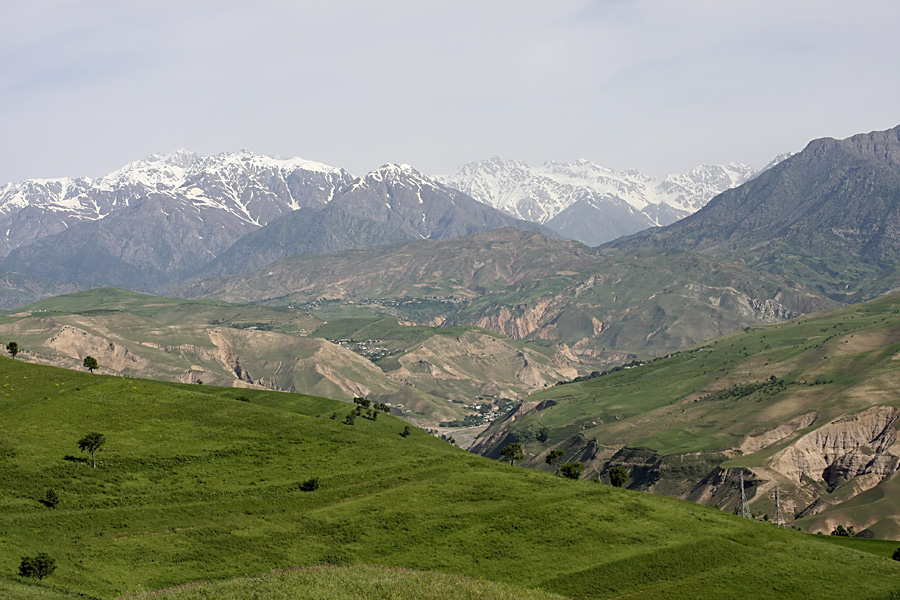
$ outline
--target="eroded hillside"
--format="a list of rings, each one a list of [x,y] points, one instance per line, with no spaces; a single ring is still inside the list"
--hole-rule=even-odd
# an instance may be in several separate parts
[[[558,386],[533,396],[505,419],[494,424],[479,438],[474,450],[494,457],[505,444],[515,441],[525,444],[528,464],[545,468],[544,458],[551,449],[565,449],[568,460],[585,462],[588,477],[605,476],[613,465],[624,465],[631,471],[630,487],[676,496],[732,510],[739,500],[739,478],[743,474],[752,510],[760,515],[774,515],[775,487],[788,520],[810,530],[828,533],[837,525],[853,525],[856,531],[870,530],[876,537],[900,539],[900,496],[894,494],[900,462],[897,423],[900,412],[900,294],[856,306],[828,311],[789,322],[746,330],[693,349],[622,368],[583,382]]]

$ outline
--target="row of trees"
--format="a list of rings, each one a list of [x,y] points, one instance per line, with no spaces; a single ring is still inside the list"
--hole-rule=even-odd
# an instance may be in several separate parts
[[[566,453],[563,449],[552,449],[545,457],[545,463],[554,468],[556,475],[575,480],[580,479],[584,469],[584,464],[580,462],[563,463]],[[511,443],[501,449],[501,455],[513,465],[524,460],[524,449],[520,443]],[[624,466],[619,465],[611,468],[609,474],[611,484],[616,487],[623,487],[630,477],[628,470]]]

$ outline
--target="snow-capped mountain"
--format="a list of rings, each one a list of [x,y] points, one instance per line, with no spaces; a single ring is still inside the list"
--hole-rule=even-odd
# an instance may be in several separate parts
[[[717,194],[747,181],[757,173],[752,167],[735,163],[719,166],[700,166],[687,173],[656,177],[645,175],[635,170],[615,171],[584,160],[568,163],[549,162],[539,167],[495,157],[484,161],[466,164],[450,174],[434,176],[438,180],[483,202],[518,218],[544,224],[565,236],[595,245],[648,227],[666,225],[696,211]]]
[[[183,149],[167,154],[154,154],[100,178],[68,178],[33,180],[8,184],[0,188],[0,235],[0,256],[7,255],[11,250],[45,236],[59,233],[76,223],[103,219],[117,209],[129,206],[138,199],[151,195],[187,207],[202,221],[204,214],[223,213],[216,218],[231,224],[225,227],[244,233],[296,208],[311,206],[321,207],[353,183],[354,178],[341,169],[302,159],[280,159],[256,155],[245,151],[205,157]]]
[[[358,179],[341,169],[301,159],[279,159],[243,152],[204,157],[184,150],[169,154],[153,155],[99,178],[32,180],[0,187],[0,235],[1,268],[54,281],[70,281],[88,285],[113,285],[151,291],[163,289],[175,280],[200,273],[221,255],[214,268],[217,273],[239,272],[292,254],[327,252],[419,238],[442,239],[509,226],[538,230],[542,226],[516,219],[425,176],[408,165],[386,165]],[[229,248],[250,233],[259,233],[228,254]]]
[[[399,228],[414,238],[445,239],[509,226],[537,230],[530,221],[518,219],[477,201],[465,194],[424,175],[409,165],[386,164],[356,181],[348,191],[334,200],[333,205],[355,216]]]

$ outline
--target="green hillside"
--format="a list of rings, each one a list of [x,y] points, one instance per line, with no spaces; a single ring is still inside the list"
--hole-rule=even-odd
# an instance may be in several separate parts
[[[631,486],[731,508],[739,497],[735,478],[742,468],[753,482],[752,496],[759,512],[772,514],[775,484],[786,495],[789,519],[800,518],[804,527],[828,533],[837,523],[855,524],[857,532],[868,527],[879,537],[900,538],[900,506],[895,475],[900,458],[895,439],[900,405],[900,295],[891,295],[868,303],[810,315],[790,322],[748,329],[700,347],[610,372],[594,379],[558,386],[536,394],[506,420],[494,423],[475,448],[482,453],[497,457],[500,448],[512,441],[526,442],[531,465],[544,467],[544,454],[551,448],[565,449],[570,459],[588,463],[588,473],[603,474],[614,464],[626,464],[632,471]]]
[[[386,414],[344,423],[352,405],[322,398],[261,391],[175,384],[78,373],[0,358],[0,571],[0,596],[65,599],[75,593],[107,598],[204,581],[258,576],[276,569],[323,564],[376,565],[457,575],[577,598],[605,598],[638,593],[642,598],[809,597],[885,598],[900,589],[900,563],[872,554],[823,543],[816,538],[733,517],[715,509],[584,481],[571,481],[470,455],[415,428],[404,438],[404,422]],[[47,580],[33,583],[15,577],[20,557],[49,551],[59,567]],[[96,471],[78,447],[78,440],[93,430],[106,436]],[[60,498],[54,509],[41,502],[51,488]],[[303,492],[302,484],[316,477],[319,488]]]

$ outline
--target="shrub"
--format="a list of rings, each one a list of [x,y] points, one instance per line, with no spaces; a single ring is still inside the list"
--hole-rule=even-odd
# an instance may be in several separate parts
[[[400,435],[405,438],[409,436],[411,432],[409,425],[405,425],[403,431],[398,435]]]
[[[50,508],[54,508],[58,505],[59,501],[59,496],[56,491],[52,489],[48,489],[40,500],[41,503]]]
[[[560,473],[563,477],[575,480],[579,479],[583,471],[584,467],[583,463],[579,462],[565,463],[560,469]]]
[[[306,492],[316,491],[319,487],[319,480],[317,477],[313,477],[299,484],[298,485],[299,489]]]
[[[854,537],[854,527],[850,525],[847,529],[842,525],[838,525],[833,530],[830,535],[834,536],[847,537]]]
[[[900,561],[900,547],[898,547],[894,552],[892,556],[893,560]]]

